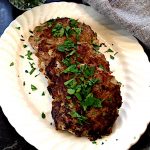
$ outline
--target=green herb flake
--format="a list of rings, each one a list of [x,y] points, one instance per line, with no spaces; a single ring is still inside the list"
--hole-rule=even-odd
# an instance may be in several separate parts
[[[101,64],[99,66],[100,69],[105,70],[104,66]]]
[[[64,85],[67,85],[73,82],[75,79],[74,78],[69,80],[65,82],[64,81]]]
[[[78,21],[74,19],[70,18],[70,27],[77,27],[78,23]]]
[[[75,93],[75,89],[67,89],[67,93],[71,95],[73,95]]]
[[[35,38],[34,39],[35,43],[36,42],[40,41],[40,39],[41,38],[37,37]]]
[[[54,21],[54,19],[51,19],[48,21],[47,22],[48,27],[51,27]]]
[[[82,29],[80,28],[73,28],[76,34],[76,39],[79,40],[79,37],[81,33]]]
[[[43,90],[42,95],[43,96],[45,96],[45,92]]]
[[[40,75],[40,73],[36,75],[34,76],[36,77]]]
[[[92,43],[94,44],[92,44],[95,51],[98,52],[100,47],[99,45]]]
[[[32,91],[36,91],[37,89],[37,87],[32,84],[31,83],[31,87]]]
[[[23,47],[24,48],[26,48],[28,46],[24,44]]]
[[[69,114],[74,118],[77,118],[78,122],[78,123],[82,125],[84,122],[85,124],[85,122],[87,119],[87,117],[86,117],[82,115],[81,115],[75,111],[73,111]]]
[[[25,73],[28,73],[28,70],[25,70]]]
[[[41,26],[37,26],[35,29],[36,32],[41,32],[42,31],[42,27]]]
[[[66,96],[67,99],[71,99],[71,96]]]
[[[18,55],[22,58],[24,58],[24,56],[22,55]]]
[[[12,62],[11,61],[10,66],[14,66],[14,62]]]
[[[62,60],[63,64],[67,66],[67,67],[71,65],[71,59],[67,57],[66,58]]]
[[[25,81],[23,81],[23,86],[25,86]]]
[[[30,57],[32,56],[32,52],[29,50],[28,50],[26,55],[24,56],[27,56],[28,61],[29,60],[34,60]]]
[[[93,76],[95,71],[95,67],[91,66],[89,66],[85,64],[85,65],[80,66],[80,69],[83,73],[86,78],[90,76]]]
[[[110,55],[110,59],[114,60],[114,56]]]
[[[67,57],[70,56],[71,56],[76,53],[76,50],[74,50],[70,52],[67,56]]]
[[[85,101],[81,103],[83,104],[82,105],[85,111],[87,108],[88,107],[92,107],[90,106],[98,108],[102,107],[101,102],[102,102],[101,99],[95,98],[93,95],[93,93],[89,93],[86,97]]]
[[[109,53],[115,52],[113,50],[109,48],[109,49],[104,52],[111,52]]]
[[[31,30],[28,31],[32,34],[33,34],[33,31]]]
[[[21,27],[14,27],[18,30],[20,30]]]
[[[82,101],[82,97],[81,97],[80,93],[75,93],[75,95],[79,101]]]
[[[89,86],[92,86],[99,82],[100,82],[100,80],[96,78],[93,78],[91,79],[87,82]]]
[[[37,68],[32,68],[30,72],[29,73],[31,76],[33,73],[36,69]]]
[[[59,23],[58,22],[52,30],[52,33],[54,37],[62,37],[64,35],[65,31],[65,30],[62,24]]]
[[[118,54],[118,52],[115,52],[114,56]]]
[[[42,119],[45,119],[46,117],[45,113],[43,111],[41,114]]]
[[[79,71],[76,65],[77,64],[72,64],[74,65],[71,65],[62,72],[64,73],[78,73]]]
[[[92,141],[92,144],[97,144],[97,142],[96,141]]]
[[[20,41],[26,41],[24,39],[20,39]]]
[[[103,47],[107,47],[105,43],[100,43],[100,47],[105,46]]]
[[[58,45],[57,50],[61,52],[68,52],[72,50],[72,48],[75,48],[75,45],[73,41],[69,39],[67,39],[67,41],[66,39],[62,45]]]
[[[65,30],[65,34],[67,38],[71,36],[74,32],[70,27],[71,26],[66,26]]]

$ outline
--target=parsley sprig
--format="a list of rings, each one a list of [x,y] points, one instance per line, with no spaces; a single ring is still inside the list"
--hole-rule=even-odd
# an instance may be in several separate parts
[[[82,125],[87,119],[87,117],[86,117],[82,115],[81,115],[75,111],[71,111],[73,112],[70,112],[70,114],[73,118],[77,118],[78,122],[78,123]]]

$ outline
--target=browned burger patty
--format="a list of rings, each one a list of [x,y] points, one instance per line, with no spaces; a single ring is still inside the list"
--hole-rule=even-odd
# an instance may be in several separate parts
[[[118,116],[118,110],[121,106],[122,100],[120,93],[120,85],[111,74],[109,67],[109,63],[106,61],[105,56],[97,51],[99,43],[97,36],[87,24],[81,23],[76,20],[68,18],[59,18],[55,19],[52,19],[34,29],[33,34],[29,39],[31,46],[36,50],[36,54],[39,59],[39,66],[42,72],[48,77],[49,81],[48,91],[49,91],[53,98],[52,105],[52,116],[54,120],[55,124],[57,130],[65,130],[78,136],[86,136],[91,140],[95,140],[102,137],[101,136],[110,134],[112,131],[112,127],[115,121]]]

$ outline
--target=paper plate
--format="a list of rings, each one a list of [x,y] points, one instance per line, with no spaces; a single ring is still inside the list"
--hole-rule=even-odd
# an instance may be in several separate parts
[[[58,150],[62,149],[69,150],[84,150],[82,149],[91,150],[112,150],[112,146],[116,150],[125,150],[127,149],[138,140],[141,135],[145,130],[150,120],[149,99],[150,98],[149,91],[150,79],[149,81],[150,66],[146,55],[136,39],[123,30],[118,26],[103,16],[94,11],[91,7],[79,4],[62,2],[57,3],[52,3],[39,6],[24,13],[12,22],[5,31],[0,40],[0,66],[1,70],[0,77],[0,92],[1,90],[0,99],[0,103],[5,114],[12,125],[20,135],[24,137],[26,141],[33,145],[38,149],[43,150]],[[34,62],[37,70],[31,75],[25,71],[30,69],[29,60],[25,56],[28,50],[33,51],[28,42],[28,38],[32,34],[28,31],[34,29],[34,27],[52,18],[56,18],[57,17],[71,17],[87,24],[97,33],[101,42],[105,42],[108,46],[101,50],[104,52],[106,48],[112,48],[114,52],[118,52],[114,60],[110,59],[110,54],[104,53],[117,80],[122,83],[121,92],[123,103],[119,111],[119,116],[113,128],[113,132],[108,136],[101,139],[97,140],[97,144],[93,144],[88,139],[83,137],[79,138],[65,132],[56,131],[53,122],[51,115],[51,105],[52,99],[47,90],[47,80],[42,74],[38,75],[37,57],[33,54],[33,61],[30,62]],[[43,111],[46,115],[46,119],[42,119],[41,114]],[[36,90],[32,92],[31,85],[36,86]],[[41,96],[44,91],[45,96]]]

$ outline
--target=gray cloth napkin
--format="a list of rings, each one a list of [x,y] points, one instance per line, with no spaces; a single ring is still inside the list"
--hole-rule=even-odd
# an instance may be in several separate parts
[[[150,0],[83,0],[83,3],[86,3],[90,5],[94,8],[100,13],[108,17],[112,20],[117,24],[119,24],[127,30],[133,35],[143,42],[149,49],[150,47]]]

